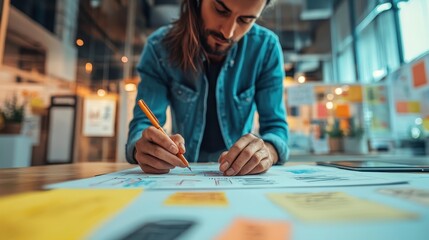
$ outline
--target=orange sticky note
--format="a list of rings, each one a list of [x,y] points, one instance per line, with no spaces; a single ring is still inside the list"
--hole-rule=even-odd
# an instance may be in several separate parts
[[[423,60],[417,63],[412,66],[413,82],[413,86],[416,87],[420,87],[426,85],[428,81],[425,67],[425,61]]]
[[[351,116],[350,111],[350,106],[346,104],[338,104],[335,110],[335,116],[338,118],[349,118]]]
[[[285,240],[290,239],[290,226],[287,222],[281,221],[275,221],[271,220],[267,221],[261,220],[254,220],[241,218],[237,218],[229,227],[229,228],[218,237],[217,240],[267,240],[265,239],[274,240]]]
[[[168,197],[164,202],[165,205],[172,206],[228,206],[228,201],[226,197],[224,192],[176,192]]]
[[[397,113],[408,113],[408,102],[401,101],[397,101],[396,104],[396,109]]]

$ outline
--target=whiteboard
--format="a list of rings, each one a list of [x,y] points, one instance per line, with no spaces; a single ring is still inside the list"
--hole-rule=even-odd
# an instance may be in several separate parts
[[[71,158],[73,149],[74,117],[74,107],[56,106],[50,108],[48,139],[47,160],[48,163],[68,163],[73,162]]]

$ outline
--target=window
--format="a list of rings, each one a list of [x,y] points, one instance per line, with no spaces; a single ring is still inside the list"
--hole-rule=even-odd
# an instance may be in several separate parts
[[[400,2],[398,6],[400,9],[399,14],[402,38],[404,53],[404,58],[405,62],[409,62],[429,50],[429,17],[427,13],[429,12],[429,0],[410,0],[408,1]]]

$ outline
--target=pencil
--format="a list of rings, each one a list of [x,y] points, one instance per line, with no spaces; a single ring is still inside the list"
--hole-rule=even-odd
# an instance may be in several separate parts
[[[144,101],[145,100],[140,99],[139,101],[138,99],[138,104],[141,109],[145,114],[152,124],[152,125],[161,131],[167,136],[169,136],[167,134],[160,125],[159,121]],[[185,166],[191,171],[192,171],[189,165],[189,163],[183,155],[180,152],[175,155],[185,164]]]

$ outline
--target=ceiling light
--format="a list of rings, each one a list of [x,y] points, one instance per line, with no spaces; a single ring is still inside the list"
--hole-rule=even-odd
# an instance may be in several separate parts
[[[98,89],[97,91],[97,95],[101,97],[105,96],[106,95],[106,91],[103,89]]]
[[[84,41],[81,39],[79,37],[76,41],[76,45],[80,47],[84,45]]]
[[[302,75],[298,77],[298,82],[302,84],[302,82],[303,84],[306,80],[305,76]]]
[[[331,109],[333,109],[333,105],[334,107],[333,102],[327,102],[326,104],[326,108],[330,110]]]
[[[137,87],[136,88],[136,84],[132,83],[126,83],[124,87],[125,91],[129,92],[136,91]]]
[[[85,70],[87,73],[91,73],[93,69],[93,67],[92,63],[88,62],[85,64]]]
[[[128,62],[128,58],[126,56],[122,56],[121,59],[121,60],[123,63],[127,63]]]
[[[337,95],[341,95],[343,92],[342,88],[339,87],[335,89],[335,94]]]

